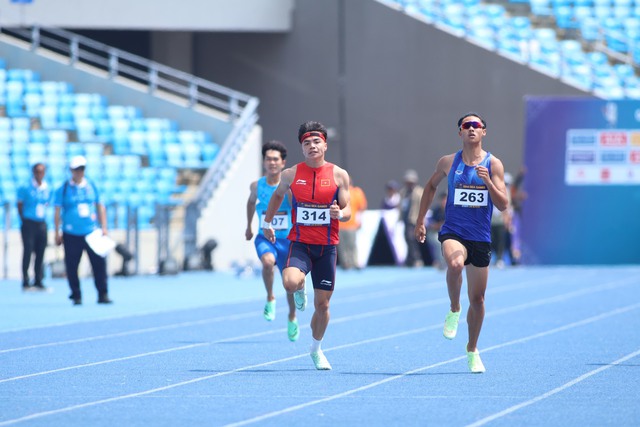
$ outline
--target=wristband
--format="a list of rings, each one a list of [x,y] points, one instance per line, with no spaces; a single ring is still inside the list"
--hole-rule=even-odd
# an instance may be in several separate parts
[[[339,218],[339,220],[343,219],[344,216],[342,210],[339,210],[338,220]]]

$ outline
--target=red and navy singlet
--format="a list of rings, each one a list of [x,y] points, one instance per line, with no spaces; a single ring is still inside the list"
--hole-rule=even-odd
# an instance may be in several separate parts
[[[297,165],[294,179],[290,186],[293,198],[292,217],[292,227],[289,233],[288,239],[294,242],[321,245],[337,245],[339,241],[339,220],[330,218],[330,207],[333,201],[338,199],[338,187],[334,179],[334,164],[326,163],[318,168],[311,168],[304,162]]]

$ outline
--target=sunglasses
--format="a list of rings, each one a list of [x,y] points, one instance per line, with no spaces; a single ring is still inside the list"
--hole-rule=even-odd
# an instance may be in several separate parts
[[[465,129],[465,130],[470,128],[479,129],[484,128],[483,124],[481,122],[473,121],[469,121],[464,123],[460,126],[461,129]]]

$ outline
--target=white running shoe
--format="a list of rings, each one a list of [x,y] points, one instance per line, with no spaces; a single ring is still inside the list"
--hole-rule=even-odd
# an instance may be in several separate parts
[[[477,350],[473,352],[467,352],[468,364],[469,370],[473,373],[485,373],[485,368],[480,357],[478,350]]]
[[[316,352],[309,353],[314,363],[317,370],[331,370],[332,368],[326,357],[324,355],[321,349]]]
[[[449,311],[446,317],[443,332],[444,337],[448,339],[453,339],[457,334],[458,324],[461,311],[455,312]]]

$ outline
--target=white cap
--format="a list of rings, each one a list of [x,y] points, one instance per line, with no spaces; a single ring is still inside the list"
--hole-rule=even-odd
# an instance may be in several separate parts
[[[410,170],[407,170],[404,176],[404,180],[405,182],[416,183],[418,182],[418,175],[416,171],[412,169],[408,169]]]
[[[69,164],[70,169],[74,170],[80,167],[86,166],[86,159],[85,157],[81,155],[77,155],[77,156],[72,157]]]

